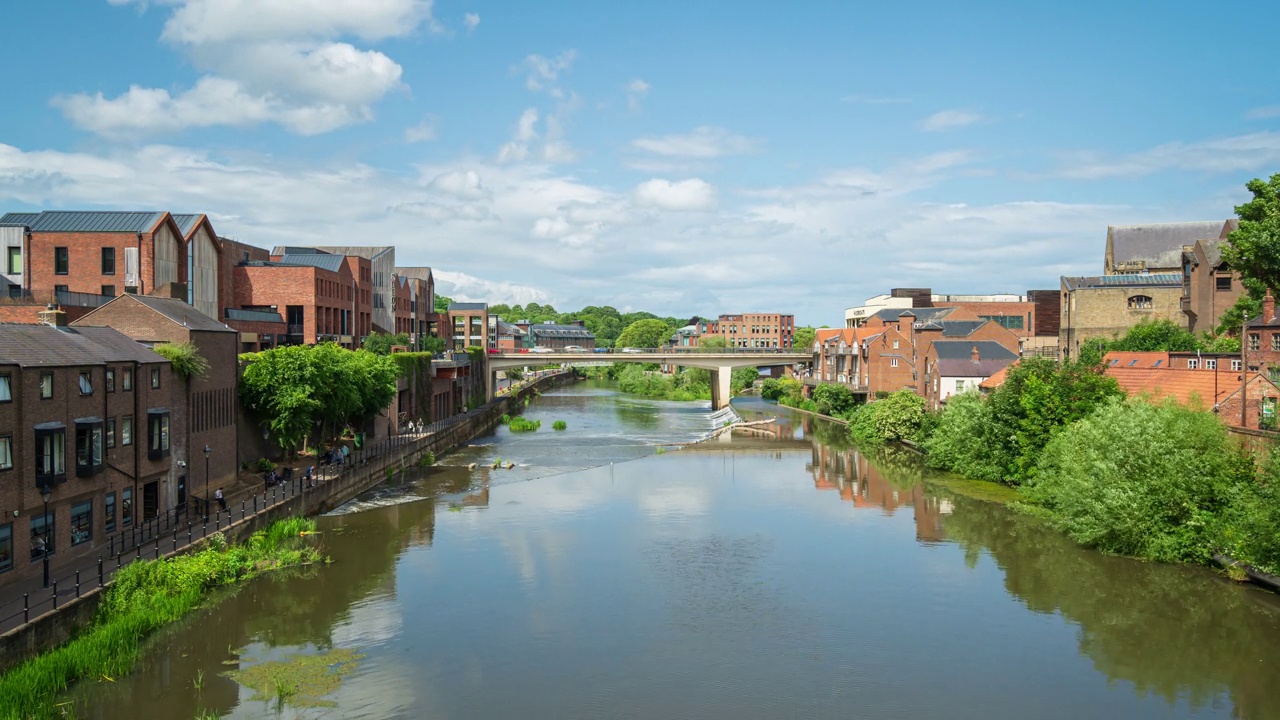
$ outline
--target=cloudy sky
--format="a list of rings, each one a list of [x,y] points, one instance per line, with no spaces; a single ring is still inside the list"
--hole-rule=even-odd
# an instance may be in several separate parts
[[[551,302],[563,310],[595,303],[681,315],[742,311],[794,311],[801,323],[840,324],[844,308],[892,286],[928,286],[951,294],[1057,288],[1058,275],[1099,272],[1107,224],[1227,218],[1252,177],[1280,172],[1280,86],[1267,66],[1280,18],[1240,2],[1193,2],[959,3],[568,2],[546,3],[450,0],[68,0],[6,3],[0,14],[9,29],[0,58],[7,110],[0,118],[0,210],[108,208],[210,213],[218,233],[268,247],[274,244],[396,244],[400,263],[433,265],[443,292],[469,300]]]

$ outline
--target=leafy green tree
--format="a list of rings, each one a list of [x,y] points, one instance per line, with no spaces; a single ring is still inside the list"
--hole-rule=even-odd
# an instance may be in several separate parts
[[[618,338],[616,345],[623,348],[658,348],[665,345],[673,331],[672,327],[662,320],[650,318],[638,320],[628,325]]]
[[[856,403],[855,397],[851,391],[843,385],[832,383],[820,383],[812,391],[811,398],[817,406],[819,413],[837,417],[841,417],[854,408]]]
[[[1238,298],[1236,302],[1219,317],[1219,324],[1215,331],[1219,336],[1230,336],[1239,338],[1246,313],[1249,319],[1258,319],[1261,315],[1262,301],[1265,295],[1265,288],[1260,281],[1248,278],[1244,278],[1242,283],[1246,291]]]
[[[762,382],[760,394],[763,399],[773,400],[777,400],[783,395],[783,390],[779,379],[771,378],[767,378]]]
[[[310,348],[303,346],[285,346],[252,354],[241,378],[240,391],[244,404],[265,422],[276,443],[283,449],[295,449],[307,438],[321,409],[320,400],[316,399],[314,369],[309,358]]]
[[[911,390],[901,390],[891,393],[881,400],[861,406],[853,414],[849,428],[850,434],[856,442],[873,445],[881,443],[915,439],[925,418],[925,400]]]
[[[1124,336],[1106,344],[1106,350],[1111,351],[1145,352],[1158,351],[1192,351],[1203,349],[1202,342],[1191,332],[1167,319],[1140,322],[1129,330]]]
[[[1002,426],[996,423],[992,414],[992,405],[976,392],[965,392],[950,398],[938,418],[936,426],[923,443],[927,464],[931,467],[946,469],[971,479],[1000,482],[1010,459],[1007,453],[1000,453],[1005,446],[995,434]]]
[[[793,337],[793,349],[800,351],[811,351],[814,345],[816,337],[816,329],[810,326],[801,326],[796,328]]]
[[[410,336],[406,333],[401,333],[393,334],[374,332],[367,337],[363,345],[363,349],[381,355],[390,355],[392,346],[410,346]]]
[[[446,343],[442,338],[433,335],[425,337],[422,341],[422,351],[434,354],[439,354],[445,351]]]
[[[443,312],[447,311],[453,301],[452,298],[438,294],[435,294],[434,299],[434,307],[437,312]]]
[[[730,386],[732,393],[738,393],[753,386],[759,376],[758,368],[754,367],[749,367],[745,368],[739,368],[732,370]]]
[[[1239,221],[1239,227],[1230,234],[1222,250],[1222,259],[1244,278],[1256,281],[1266,288],[1280,288],[1280,174],[1273,174],[1269,180],[1255,179],[1248,182],[1246,186],[1253,196],[1251,200],[1235,208]]]

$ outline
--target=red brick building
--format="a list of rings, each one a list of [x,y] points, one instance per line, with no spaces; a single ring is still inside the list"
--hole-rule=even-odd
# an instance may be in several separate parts
[[[1263,374],[1251,372],[1244,376],[1242,372],[1219,369],[1210,371],[1169,368],[1150,368],[1106,366],[1105,373],[1115,378],[1125,392],[1132,396],[1144,396],[1154,400],[1170,398],[1182,405],[1197,409],[1215,412],[1224,423],[1237,427],[1274,429],[1277,398],[1280,398],[1280,388]],[[1247,382],[1247,392],[1242,393],[1242,388]]]
[[[725,338],[728,348],[768,348],[791,349],[795,328],[794,315],[775,313],[746,313],[744,314],[721,314],[715,322],[707,322],[706,334],[717,334]]]
[[[409,332],[416,349],[423,349],[423,340],[429,336],[437,336],[440,331],[435,306],[435,289],[433,273],[431,267],[396,267],[397,276],[407,279],[411,293],[412,328]]]
[[[278,314],[284,321],[284,335],[280,344],[313,344],[333,341],[351,349],[357,348],[353,326],[358,306],[358,293],[351,274],[351,263],[341,256],[322,254],[283,255],[269,261],[252,261],[238,265],[233,273],[236,305],[241,310]]]
[[[49,549],[53,574],[73,559],[98,553],[108,538],[177,505],[177,475],[171,451],[171,417],[176,411],[170,362],[113,329],[94,327],[71,328],[46,325],[0,325],[0,480],[0,583],[41,576],[44,546]],[[52,310],[45,320],[63,323],[64,315]],[[41,488],[48,490],[47,517]]]
[[[924,391],[923,395],[930,410],[939,410],[949,398],[967,391],[977,391],[982,382],[1003,371],[1019,357],[1016,348],[1012,350],[995,340],[938,340],[930,344],[921,361]],[[981,321],[985,324],[994,325],[989,321]]]

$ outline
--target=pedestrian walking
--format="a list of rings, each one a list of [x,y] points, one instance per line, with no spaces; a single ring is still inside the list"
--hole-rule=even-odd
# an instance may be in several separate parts
[[[227,504],[224,495],[223,490],[220,486],[215,493],[215,498],[218,503],[221,510],[226,512],[227,508]]]

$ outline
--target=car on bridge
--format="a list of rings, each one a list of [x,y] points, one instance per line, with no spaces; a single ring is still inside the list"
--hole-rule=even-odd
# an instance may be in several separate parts
[[[644,350],[637,348],[628,347],[621,349],[621,353],[643,353]]]
[[[529,348],[529,353],[550,353],[554,351],[550,348],[540,347]]]
[[[563,347],[563,351],[568,352],[587,352],[583,347],[575,345],[571,345]]]

